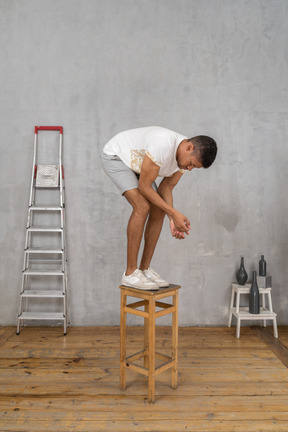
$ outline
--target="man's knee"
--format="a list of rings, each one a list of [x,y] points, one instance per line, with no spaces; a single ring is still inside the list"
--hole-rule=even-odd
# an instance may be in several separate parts
[[[148,200],[146,198],[142,197],[142,199],[137,200],[137,202],[133,204],[133,209],[136,213],[144,216],[147,217],[150,212],[150,204]]]
[[[124,195],[128,202],[132,205],[134,213],[147,217],[150,212],[150,205],[149,201],[137,190],[135,189],[133,190],[127,191]]]

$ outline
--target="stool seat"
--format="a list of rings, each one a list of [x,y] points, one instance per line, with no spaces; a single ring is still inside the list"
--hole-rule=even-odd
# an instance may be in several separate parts
[[[172,388],[177,388],[178,348],[178,291],[182,286],[171,284],[168,287],[162,288],[156,291],[144,290],[128,287],[124,285],[120,285],[121,293],[121,306],[120,337],[120,386],[121,390],[125,390],[126,386],[126,369],[130,368],[148,377],[148,399],[150,403],[155,403],[155,377],[162,372],[170,368],[172,369]],[[144,319],[144,349],[128,357],[126,355],[126,319],[127,313],[143,317]],[[171,357],[155,351],[155,334],[156,318],[172,313],[172,338]],[[133,303],[127,304],[127,297],[132,297],[140,300]],[[172,304],[159,301],[168,297],[172,297]],[[134,363],[143,358],[144,360],[143,367]],[[155,362],[155,358],[164,362],[156,368]],[[144,307],[143,311],[138,309]]]

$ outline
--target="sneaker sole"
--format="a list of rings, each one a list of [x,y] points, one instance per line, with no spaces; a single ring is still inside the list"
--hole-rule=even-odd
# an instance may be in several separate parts
[[[150,281],[155,283],[157,284],[159,288],[169,287],[170,285],[170,283],[168,282],[164,282],[160,283],[159,281],[159,283],[154,281],[151,279],[147,277]]]
[[[170,285],[170,283],[161,283],[163,284],[159,283],[159,285],[157,282],[157,284],[160,288],[169,287]]]
[[[122,285],[136,289],[148,291],[155,291],[159,290],[159,286],[151,288],[142,288],[134,286],[130,284],[124,283],[122,281]]]

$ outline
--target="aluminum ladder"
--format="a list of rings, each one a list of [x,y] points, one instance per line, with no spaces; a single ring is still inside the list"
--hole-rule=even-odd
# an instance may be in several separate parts
[[[65,336],[67,332],[67,286],[68,282],[67,277],[66,239],[65,232],[65,195],[64,170],[62,161],[63,141],[63,126],[35,126],[33,163],[32,170],[24,255],[21,288],[17,320],[17,334],[21,333],[19,328],[29,321],[47,322],[52,321],[56,324],[63,324]],[[39,165],[37,159],[39,150],[38,137],[39,131],[54,131],[53,140],[55,136],[55,131],[59,133],[59,149],[58,145],[58,138],[56,137],[56,161],[57,165]],[[42,133],[41,140],[45,137]],[[42,199],[41,204],[38,198]]]

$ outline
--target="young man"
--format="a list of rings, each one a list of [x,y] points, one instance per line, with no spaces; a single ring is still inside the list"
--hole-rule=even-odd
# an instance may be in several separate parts
[[[169,216],[171,235],[177,239],[184,239],[191,227],[188,218],[173,207],[173,200],[172,191],[185,171],[190,171],[195,168],[207,168],[214,162],[217,152],[217,144],[212,138],[205,136],[198,136],[190,139],[180,134],[161,127],[145,127],[130,130],[120,133],[110,140],[104,147],[101,157],[104,170],[112,179],[120,191],[131,205],[133,209],[127,228],[127,267],[122,278],[122,284],[135,288],[153,290],[169,286],[169,282],[160,277],[150,266],[151,261],[162,227],[165,214]],[[137,264],[138,260],[138,254],[143,233],[144,233],[144,249],[139,268]],[[158,176],[163,178],[157,189],[155,181]]]

